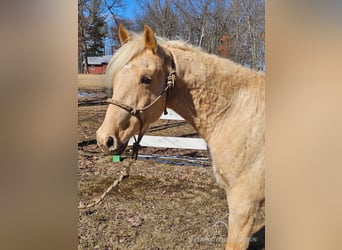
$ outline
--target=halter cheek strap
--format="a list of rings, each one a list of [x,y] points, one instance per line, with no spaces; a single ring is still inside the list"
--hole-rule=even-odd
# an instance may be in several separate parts
[[[133,146],[132,159],[136,160],[138,156],[138,151],[140,147],[140,142],[143,136],[143,131],[142,133],[143,126],[143,122],[140,113],[150,108],[151,107],[166,93],[166,98],[164,110],[164,114],[168,114],[166,108],[169,90],[175,86],[176,71],[172,70],[169,74],[167,78],[166,85],[160,95],[149,104],[146,106],[142,108],[134,108],[119,101],[109,98],[107,100],[108,103],[119,107],[125,110],[138,119],[140,127],[138,136],[137,140],[134,136],[135,143],[134,141]],[[172,60],[172,67],[174,70],[174,63]]]

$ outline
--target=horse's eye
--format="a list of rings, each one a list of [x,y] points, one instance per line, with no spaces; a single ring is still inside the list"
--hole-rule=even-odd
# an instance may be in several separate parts
[[[152,77],[148,75],[143,75],[141,78],[140,82],[144,84],[150,84],[152,81]]]

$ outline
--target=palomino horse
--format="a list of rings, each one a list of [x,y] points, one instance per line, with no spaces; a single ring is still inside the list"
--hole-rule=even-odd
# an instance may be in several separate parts
[[[97,131],[97,143],[105,153],[110,153],[112,148],[116,154],[122,153],[131,137],[138,133],[140,138],[151,123],[159,119],[164,109],[168,107],[174,110],[190,123],[207,142],[212,157],[213,169],[217,182],[226,192],[229,210],[229,225],[226,249],[246,249],[253,233],[256,215],[261,205],[264,201],[265,175],[264,145],[265,141],[265,76],[236,64],[231,61],[208,54],[181,41],[166,41],[160,38],[156,38],[151,28],[145,25],[143,35],[131,34],[120,25],[119,36],[122,45],[111,60],[106,72],[113,85],[113,97],[108,100],[109,104],[103,123]]]

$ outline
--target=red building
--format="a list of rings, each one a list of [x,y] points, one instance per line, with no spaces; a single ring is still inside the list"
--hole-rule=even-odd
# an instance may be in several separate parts
[[[112,56],[104,56],[100,57],[88,57],[88,73],[91,74],[104,74],[108,65],[109,62]]]

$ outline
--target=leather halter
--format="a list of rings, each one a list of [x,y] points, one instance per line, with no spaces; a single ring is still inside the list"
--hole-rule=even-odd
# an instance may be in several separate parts
[[[135,108],[121,102],[120,101],[109,98],[106,101],[107,103],[112,104],[121,108],[125,110],[131,114],[131,115],[136,117],[139,121],[140,127],[138,136],[137,140],[134,136],[135,143],[134,141],[133,146],[132,159],[136,160],[138,156],[138,151],[140,147],[140,142],[143,136],[142,130],[143,128],[143,122],[140,113],[150,108],[151,107],[166,93],[166,98],[164,110],[164,114],[167,114],[166,106],[167,104],[168,91],[175,86],[176,70],[175,72],[174,67],[175,65],[173,59],[172,62],[172,66],[173,70],[168,75],[165,88],[162,91],[159,96],[155,99],[149,104],[142,108]]]

